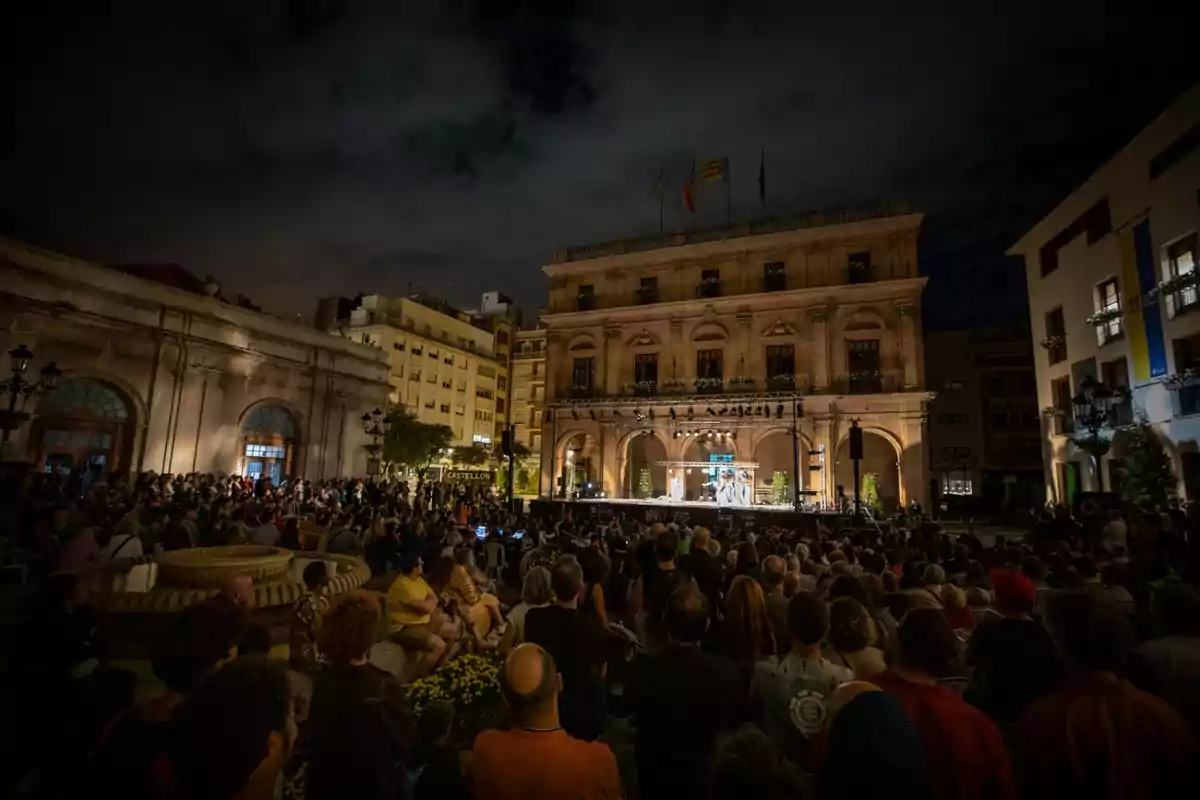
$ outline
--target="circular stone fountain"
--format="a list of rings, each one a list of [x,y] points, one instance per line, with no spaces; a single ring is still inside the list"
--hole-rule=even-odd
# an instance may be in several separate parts
[[[251,611],[288,608],[306,591],[301,578],[305,567],[313,561],[325,561],[330,577],[326,592],[331,597],[361,587],[370,577],[371,571],[362,560],[346,555],[290,550],[268,546],[238,545],[169,551],[157,556],[111,567],[95,575],[91,585],[98,610],[115,614],[172,613],[216,594],[236,576],[249,576],[253,584],[254,595]]]

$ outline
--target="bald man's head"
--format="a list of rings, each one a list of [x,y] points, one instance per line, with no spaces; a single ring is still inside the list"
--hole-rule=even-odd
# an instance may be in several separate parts
[[[513,650],[506,660],[502,684],[505,699],[513,713],[518,719],[530,713],[544,710],[547,705],[556,705],[560,682],[555,663],[548,652],[536,644],[524,643]]]

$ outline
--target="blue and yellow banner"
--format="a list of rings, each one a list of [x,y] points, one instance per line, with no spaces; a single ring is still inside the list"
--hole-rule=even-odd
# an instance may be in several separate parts
[[[1142,298],[1158,284],[1156,268],[1148,218],[1118,232],[1121,266],[1121,283],[1125,290],[1123,309],[1135,384],[1144,383],[1167,373],[1166,352],[1159,296],[1148,302]]]

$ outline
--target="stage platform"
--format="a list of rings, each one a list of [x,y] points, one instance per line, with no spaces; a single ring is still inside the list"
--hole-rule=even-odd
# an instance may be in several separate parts
[[[789,505],[720,506],[712,502],[596,498],[573,500],[531,500],[531,510],[537,513],[570,514],[577,519],[582,515],[606,522],[615,516],[622,515],[627,519],[649,522],[674,522],[690,525],[700,525],[711,528],[719,523],[744,527],[764,528],[779,526],[803,532],[815,532],[818,518],[833,531],[850,523],[850,517],[822,511],[796,511]]]

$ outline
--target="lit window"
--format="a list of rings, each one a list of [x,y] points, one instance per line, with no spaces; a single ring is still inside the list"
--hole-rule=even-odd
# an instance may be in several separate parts
[[[1096,325],[1098,343],[1102,345],[1121,337],[1123,332],[1122,325],[1122,319],[1119,315],[1121,308],[1117,280],[1112,278],[1096,286],[1095,301],[1095,307],[1097,314],[1117,314],[1109,319]]]
[[[964,496],[973,494],[972,481],[970,478],[942,476],[942,493],[946,495]]]

